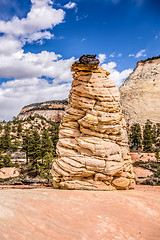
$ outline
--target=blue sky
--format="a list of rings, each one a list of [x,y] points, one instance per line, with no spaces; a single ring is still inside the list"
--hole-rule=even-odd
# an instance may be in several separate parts
[[[77,0],[73,1],[63,0],[59,1],[45,0],[0,0],[0,104],[0,120],[6,119],[7,120],[17,115],[20,110],[24,105],[36,102],[58,99],[63,99],[67,97],[69,92],[72,80],[72,75],[70,71],[70,67],[73,62],[83,54],[96,54],[100,59],[102,67],[111,72],[111,78],[119,87],[132,71],[136,65],[137,61],[150,57],[159,55],[160,37],[160,1],[152,0]]]

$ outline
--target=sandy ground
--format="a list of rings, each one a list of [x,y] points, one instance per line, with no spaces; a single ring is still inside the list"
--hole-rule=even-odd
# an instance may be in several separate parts
[[[137,186],[135,190],[123,191],[102,192],[88,191],[80,191],[58,190],[42,188],[38,189],[4,189],[0,190],[0,240],[64,240],[119,240],[160,240],[160,187],[142,186]]]

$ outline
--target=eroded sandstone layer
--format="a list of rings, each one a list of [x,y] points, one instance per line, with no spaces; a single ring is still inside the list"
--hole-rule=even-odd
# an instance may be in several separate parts
[[[75,72],[73,75],[74,80],[72,86],[69,97],[69,104],[61,121],[59,136],[59,141],[57,147],[58,158],[54,161],[52,170],[53,180],[53,186],[56,188],[94,190],[104,190],[125,189],[134,188],[134,176],[131,163],[131,160],[128,149],[128,140],[126,130],[125,121],[123,117],[121,109],[119,92],[114,82],[109,79],[109,73],[98,66],[99,62],[93,55],[85,55],[72,65],[71,70]]]
[[[121,102],[123,109],[126,121],[130,124],[136,123],[136,122],[142,125],[149,119],[154,123],[160,123],[160,56],[158,57],[154,57],[150,59],[143,61],[139,61],[135,69],[121,86],[119,89],[121,96]]]

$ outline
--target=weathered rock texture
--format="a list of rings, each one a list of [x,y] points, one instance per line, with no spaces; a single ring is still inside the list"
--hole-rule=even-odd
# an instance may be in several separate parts
[[[117,88],[113,82],[108,77],[109,73],[98,66],[99,62],[94,56],[87,56],[88,60],[86,60],[86,56],[73,64],[71,70],[76,72],[73,75],[74,80],[72,86],[69,97],[69,104],[64,115],[60,126],[59,141],[57,147],[58,159],[54,161],[52,171],[54,187],[58,188],[73,189],[100,190],[104,190],[125,189],[134,188],[134,176],[132,170],[131,160],[128,150],[128,142],[126,131],[125,122],[121,110],[119,93]]]
[[[54,101],[50,101],[28,105],[22,108],[22,109],[17,117],[20,119],[25,119],[36,114],[37,114],[44,117],[48,120],[51,120],[56,122],[60,122],[66,107],[68,103],[68,101],[67,100],[63,100],[59,101],[60,100],[56,100]]]
[[[146,121],[148,119],[155,123],[160,123],[160,57],[157,57],[143,61],[139,61],[135,69],[121,86],[119,90],[121,95],[121,102],[123,109],[126,121],[130,124],[137,122],[143,125]]]
[[[156,187],[148,186],[136,186],[135,191],[92,192],[90,191],[68,191],[44,188],[38,189],[26,189],[20,190],[23,186],[18,185],[20,189],[7,189],[10,187],[3,185],[0,191],[0,240],[103,240],[159,240],[160,236],[160,186]]]
[[[16,177],[20,175],[20,169],[19,168],[11,167],[3,167],[5,168],[0,168],[0,179],[4,179]]]

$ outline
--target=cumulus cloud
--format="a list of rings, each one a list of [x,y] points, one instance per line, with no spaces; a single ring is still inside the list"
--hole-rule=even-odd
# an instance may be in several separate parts
[[[115,62],[110,62],[107,64],[102,64],[102,67],[109,72],[110,72],[110,79],[114,81],[118,87],[123,83],[123,82],[129,75],[133,70],[134,69],[127,69],[121,72],[120,72],[115,69],[117,65]]]
[[[36,32],[30,35],[26,35],[22,38],[22,42],[29,42],[27,43],[37,42],[41,44],[42,44],[44,39],[50,39],[54,37],[54,34],[52,34],[48,31],[42,31],[44,32],[38,31],[40,32]]]
[[[58,24],[63,22],[64,17],[65,13],[62,9],[58,9],[58,10],[52,8],[52,5],[49,5],[53,2],[49,0],[31,0],[32,4],[32,6],[30,12],[28,13],[26,18],[19,19],[19,18],[15,16],[9,21],[4,21],[0,20],[0,32],[7,35],[11,35],[15,37],[22,37],[24,40],[24,35],[26,40],[27,39],[31,39],[35,37],[31,36],[36,34],[34,33],[38,33],[43,30],[51,29],[52,28]],[[39,34],[39,37],[44,37],[44,35],[43,34]]]
[[[70,2],[72,1],[68,2],[66,5],[62,6],[67,9],[72,9],[76,7],[78,5],[74,2]]]
[[[0,38],[0,58],[4,56],[6,56],[7,57],[12,55],[12,54],[17,52],[21,50],[23,44],[19,41],[11,36],[3,36],[1,37]]]
[[[27,42],[31,43],[38,42],[42,43],[44,39],[50,39],[55,36],[49,32],[56,25],[63,22],[65,12],[59,8],[59,10],[53,9],[53,4],[51,0],[31,0],[32,4],[31,9],[25,18],[20,19],[16,17],[12,18],[10,21],[0,21],[0,32],[2,35],[0,38],[0,78],[13,79],[12,81],[3,82],[0,86],[0,120],[8,120],[17,114],[24,105],[36,102],[57,99],[63,99],[67,97],[70,87],[72,76],[70,68],[75,59],[73,57],[69,59],[63,59],[61,55],[51,52],[43,51],[36,54],[30,52],[26,53],[24,52],[23,47]]]
[[[99,53],[98,58],[100,62],[101,65],[105,60],[106,58],[106,54],[100,54]]]
[[[67,97],[70,89],[72,79],[72,75],[70,71],[70,67],[75,60],[74,56],[69,59],[63,59],[61,55],[51,52],[43,51],[37,54],[29,52],[25,53],[23,47],[27,42],[32,43],[38,42],[42,43],[44,39],[50,39],[55,36],[49,31],[56,25],[62,23],[65,15],[64,11],[60,9],[58,10],[53,8],[53,2],[50,0],[31,0],[32,4],[31,9],[25,18],[20,19],[16,17],[13,18],[9,21],[0,21],[0,32],[2,35],[0,38],[0,78],[14,79],[10,81],[4,82],[0,85],[0,120],[8,120],[17,114],[24,105],[36,102],[58,99],[63,99]],[[111,72],[111,78],[119,85],[127,75],[131,72],[131,68],[121,72],[116,71],[116,63],[112,62],[104,65],[106,54],[99,54],[99,58],[103,67],[107,70]]]
[[[66,83],[59,85],[49,84],[47,80],[44,79],[32,78],[27,79],[9,81],[5,83],[2,84],[0,90],[0,119],[2,120],[6,119],[7,120],[12,119],[12,117],[17,115],[22,107],[31,103],[32,103],[51,100],[56,99],[58,100],[67,98],[70,88],[70,83]]]
[[[71,80],[72,79],[70,71],[70,67],[73,62],[74,62],[74,58],[73,57],[69,59],[66,60],[62,59],[61,55],[51,52],[43,51],[37,54],[30,53],[24,53],[22,49],[20,51],[14,54],[8,56],[0,55],[0,77],[3,78],[17,78],[17,79],[38,77],[45,76],[47,77],[54,78],[54,82],[58,83]]]

